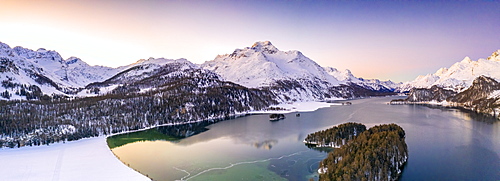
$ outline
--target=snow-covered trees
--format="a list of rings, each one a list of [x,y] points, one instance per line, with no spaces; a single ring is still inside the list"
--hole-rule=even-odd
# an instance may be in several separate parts
[[[171,81],[165,81],[164,87],[142,93],[128,92],[118,92],[101,96],[71,100],[31,101],[0,101],[0,146],[16,146],[46,144],[59,141],[71,140],[114,133],[170,123],[181,123],[211,119],[226,119],[238,112],[244,112],[254,110],[260,110],[277,103],[270,92],[254,89],[249,89],[233,83],[215,80],[208,86],[200,87],[198,83],[207,79],[187,77],[177,77]],[[124,85],[124,90],[131,90],[130,88],[137,85]],[[75,128],[71,130],[66,130],[67,127],[59,127],[63,125],[69,125]]]

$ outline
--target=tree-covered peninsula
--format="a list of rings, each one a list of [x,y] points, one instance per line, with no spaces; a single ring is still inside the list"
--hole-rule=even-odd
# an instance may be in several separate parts
[[[320,162],[320,166],[318,171],[320,174],[320,180],[324,181],[337,180],[396,180],[400,177],[403,168],[408,158],[408,151],[405,139],[405,132],[401,127],[395,124],[387,124],[375,126],[365,131],[360,129],[363,125],[358,123],[347,123],[329,129],[308,135],[308,138],[313,137],[319,139],[321,135],[327,136],[321,140],[327,140],[326,137],[331,141],[328,145],[338,145],[332,143],[346,138],[333,137],[326,132],[332,132],[336,135],[348,135],[354,137],[348,140],[348,142],[329,153],[327,158]],[[356,134],[352,131],[356,128]],[[343,131],[347,132],[339,133]]]

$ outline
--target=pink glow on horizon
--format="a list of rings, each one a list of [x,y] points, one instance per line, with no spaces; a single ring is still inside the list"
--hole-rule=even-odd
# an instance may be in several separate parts
[[[270,40],[279,50],[298,50],[321,65],[334,67],[340,69],[350,69],[355,76],[403,81],[414,79],[418,75],[432,73],[442,67],[447,67],[469,55],[474,60],[485,58],[500,47],[500,11],[500,1],[478,3],[464,2],[449,3],[445,2],[393,2],[293,1],[153,1],[121,1],[117,0],[103,1],[92,0],[86,1],[68,1],[64,0],[42,1],[7,1],[0,2],[0,41],[13,46],[21,46],[32,49],[44,48],[58,51],[65,58],[76,56],[92,65],[121,66],[149,57],[185,58],[197,64],[212,59],[219,54],[232,53],[233,49],[251,46],[255,41]]]

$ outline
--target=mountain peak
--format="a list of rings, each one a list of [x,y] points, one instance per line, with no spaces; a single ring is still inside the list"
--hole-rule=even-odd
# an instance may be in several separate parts
[[[478,86],[490,84],[498,84],[494,79],[483,75],[482,75],[478,77],[473,80],[472,86]]]
[[[256,47],[267,46],[273,46],[271,42],[269,41],[257,41],[259,42],[255,42],[252,46],[252,48]]]
[[[151,57],[147,59],[141,59],[129,65],[117,68],[122,70],[130,68],[134,66],[141,65],[148,65],[148,64],[160,66],[164,66],[168,64],[181,64],[186,65],[189,67],[196,67],[195,65],[186,59],[182,58],[178,59],[173,59],[159,58],[155,58]]]
[[[461,62],[465,63],[469,63],[473,61],[469,58],[471,57],[466,56]]]
[[[500,61],[500,49],[492,53],[493,54],[486,59],[490,60],[495,61]]]
[[[259,42],[255,42],[252,46],[251,49],[255,50],[257,52],[266,52],[271,54],[275,53],[279,51],[270,41],[257,41]]]
[[[0,42],[0,49],[10,49],[10,46],[2,42]]]
[[[46,52],[48,51],[44,48],[41,48],[37,49],[37,52]]]
[[[82,60],[76,57],[73,57],[73,56],[69,58],[64,62],[68,65],[70,64],[74,64],[81,61]]]

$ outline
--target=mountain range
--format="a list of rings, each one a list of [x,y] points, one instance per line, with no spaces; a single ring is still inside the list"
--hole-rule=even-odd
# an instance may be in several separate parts
[[[142,59],[132,64],[114,68],[99,66],[90,66],[79,58],[71,57],[65,60],[56,51],[48,50],[41,48],[36,51],[20,47],[11,48],[6,44],[0,42],[0,100],[12,100],[69,99],[99,96],[118,93],[122,94],[143,93],[150,91],[160,91],[170,86],[165,81],[176,77],[197,76],[207,81],[198,82],[200,87],[210,86],[210,80],[230,82],[248,88],[266,91],[276,102],[311,101],[324,101],[341,98],[353,98],[380,95],[396,92],[410,92],[414,89],[430,92],[439,92],[449,94],[449,90],[458,93],[468,89],[477,77],[484,76],[500,81],[500,50],[495,51],[487,58],[474,61],[467,57],[448,68],[441,68],[432,74],[418,76],[415,80],[402,83],[359,78],[355,76],[347,69],[342,71],[331,67],[322,67],[299,51],[295,50],[287,51],[282,51],[277,48],[269,41],[262,41],[241,49],[236,49],[230,54],[218,55],[212,60],[199,64],[195,64],[185,59],[174,59],[156,58]],[[439,99],[433,99],[426,93],[421,92],[422,96],[417,96],[414,101],[430,100],[443,101],[448,96],[438,95]]]
[[[429,88],[435,85],[439,87],[450,89],[455,91],[460,92],[466,89],[471,86],[474,79],[480,76],[485,76],[490,77],[498,81],[500,80],[500,71],[498,71],[500,67],[500,50],[498,50],[494,52],[493,51],[492,55],[485,59],[480,59],[476,61],[471,60],[469,57],[466,57],[461,61],[454,64],[448,68],[441,68],[434,73],[425,75],[418,76],[415,80],[407,82],[401,85],[398,89],[400,91],[408,91],[413,88]]]
[[[392,92],[401,84],[388,81],[380,81],[375,79],[367,80],[355,77],[349,70],[342,71],[329,67],[322,67],[298,51],[280,51],[268,41],[256,42],[253,46],[235,50],[233,53],[218,56],[213,60],[200,64],[194,64],[184,59],[171,60],[162,58],[156,59],[152,58],[140,60],[132,64],[116,68],[100,66],[90,66],[79,58],[71,57],[65,60],[56,52],[43,49],[33,50],[17,47],[11,48],[4,43],[0,43],[0,80],[2,84],[0,88],[0,99],[7,100],[26,99],[73,98],[104,95],[109,93],[116,92],[125,85],[134,84],[142,80],[149,79],[165,72],[166,69],[172,69],[168,76],[174,76],[182,74],[188,69],[195,69],[206,72],[212,72],[220,76],[221,80],[232,82],[248,88],[266,89],[274,93],[279,102],[294,101],[319,101],[331,99],[363,97],[375,95],[381,92]],[[128,90],[134,92],[143,92],[156,89],[158,85],[149,83]]]

